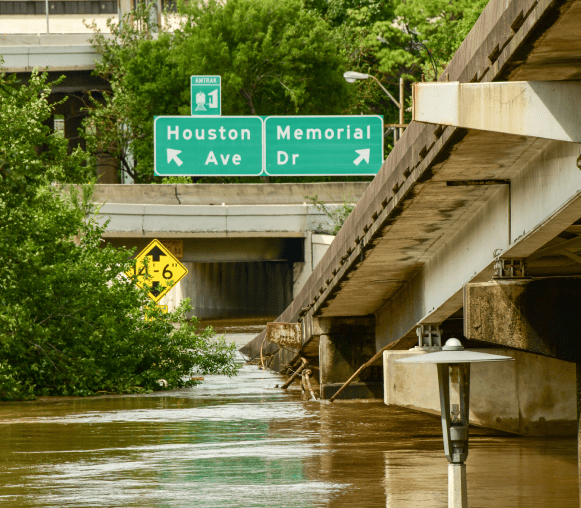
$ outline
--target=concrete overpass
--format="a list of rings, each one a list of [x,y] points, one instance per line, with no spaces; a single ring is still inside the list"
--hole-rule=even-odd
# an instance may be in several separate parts
[[[292,301],[334,238],[324,233],[332,228],[329,218],[323,212],[316,209],[307,197],[316,195],[331,208],[351,197],[357,202],[369,182],[288,184],[97,185],[93,198],[100,207],[96,219],[102,224],[109,220],[103,239],[116,246],[135,247],[139,253],[154,237],[166,243],[188,268],[189,273],[160,303],[173,306],[186,297],[191,297],[195,315],[201,318],[256,317],[275,317]]]
[[[314,370],[322,398],[329,398],[358,367],[387,345],[385,387],[380,362],[365,371],[343,395],[347,397],[385,396],[385,401],[429,411],[437,377],[422,374],[414,380],[403,379],[390,360],[392,354],[402,354],[415,345],[435,345],[451,336],[460,336],[471,346],[511,348],[515,356],[524,355],[515,365],[530,374],[526,381],[515,371],[498,373],[484,383],[497,397],[496,406],[475,400],[474,421],[521,433],[552,433],[539,427],[561,416],[576,427],[575,368],[581,364],[581,352],[578,339],[581,262],[581,166],[579,137],[563,137],[571,117],[578,114],[579,81],[581,77],[581,39],[577,36],[581,20],[581,0],[491,0],[439,80],[481,86],[470,101],[460,95],[469,93],[465,87],[439,111],[430,111],[431,117],[411,123],[301,291],[277,321],[301,323],[301,350],[289,351],[267,341],[263,353],[272,357],[271,367],[283,372],[298,365],[300,355],[306,358]],[[525,96],[533,81],[554,84],[556,90],[544,108],[539,108],[541,93],[530,103],[495,89],[497,83],[529,82],[513,88]],[[257,357],[265,331],[243,349]],[[442,98],[444,84],[424,89],[424,93]],[[501,411],[502,393],[514,396]],[[516,101],[520,116],[506,104]],[[539,132],[544,124],[553,126],[544,135]],[[497,99],[503,107],[491,107]]]
[[[100,57],[90,43],[93,34],[5,34],[0,36],[0,53],[4,60],[4,71],[10,73],[29,73],[36,67],[40,70],[48,69],[55,72],[88,71],[87,76],[95,67],[95,59],[99,61]]]

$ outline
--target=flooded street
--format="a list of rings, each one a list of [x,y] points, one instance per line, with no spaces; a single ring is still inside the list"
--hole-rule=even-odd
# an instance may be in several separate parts
[[[202,385],[192,388],[141,396],[118,396],[83,399],[60,399],[0,404],[2,443],[0,450],[0,507],[194,507],[198,508],[271,507],[281,508],[340,507],[434,508],[447,506],[447,464],[443,451],[439,418],[385,405],[379,402],[325,404],[301,401],[297,391],[285,392],[275,387],[283,377],[246,365],[237,377],[207,376]],[[577,507],[578,503],[577,446],[576,439],[536,439],[501,436],[473,428],[467,468],[470,507]],[[228,338],[242,345],[255,334],[251,328],[244,333],[229,333]]]

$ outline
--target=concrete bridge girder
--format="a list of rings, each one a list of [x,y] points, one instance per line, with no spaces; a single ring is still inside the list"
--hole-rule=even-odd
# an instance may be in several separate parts
[[[205,205],[103,204],[99,211],[98,222],[110,221],[104,236],[113,238],[128,237],[168,238],[175,237],[183,238],[200,237],[230,237],[234,236],[257,237],[266,236],[303,237],[307,231],[332,228],[331,219],[311,205],[227,205],[221,206]]]
[[[475,83],[414,83],[413,88],[413,119],[419,122],[482,130],[562,141],[581,142],[581,128],[578,121],[578,113],[581,109],[581,83],[577,81],[534,81],[512,82]]]
[[[51,71],[92,71],[95,67],[95,59],[100,61],[101,57],[89,42],[93,35],[89,33],[84,34],[20,34],[0,35],[0,52],[4,59],[4,71],[17,73],[30,72],[36,67],[42,70],[47,68]]]

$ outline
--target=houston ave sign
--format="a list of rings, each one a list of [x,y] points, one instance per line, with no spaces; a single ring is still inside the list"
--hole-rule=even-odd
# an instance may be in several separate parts
[[[262,142],[263,120],[259,116],[243,117],[239,116],[233,117],[222,116],[218,117],[163,116],[154,118],[154,158],[155,174],[159,176],[259,176],[262,172]]]

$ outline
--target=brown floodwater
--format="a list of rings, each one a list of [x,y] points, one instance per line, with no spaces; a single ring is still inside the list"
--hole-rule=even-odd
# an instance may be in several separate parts
[[[207,376],[202,386],[142,396],[117,396],[79,399],[67,398],[0,404],[0,507],[80,507],[313,508],[317,507],[344,508],[444,508],[447,503],[447,464],[443,451],[439,418],[374,402],[322,404],[302,401],[297,391],[285,392],[274,386],[281,383],[281,376],[246,365],[237,377]],[[467,470],[470,507],[500,508],[579,507],[576,439],[524,439],[473,428]],[[254,333],[230,333],[229,338],[243,345]]]

